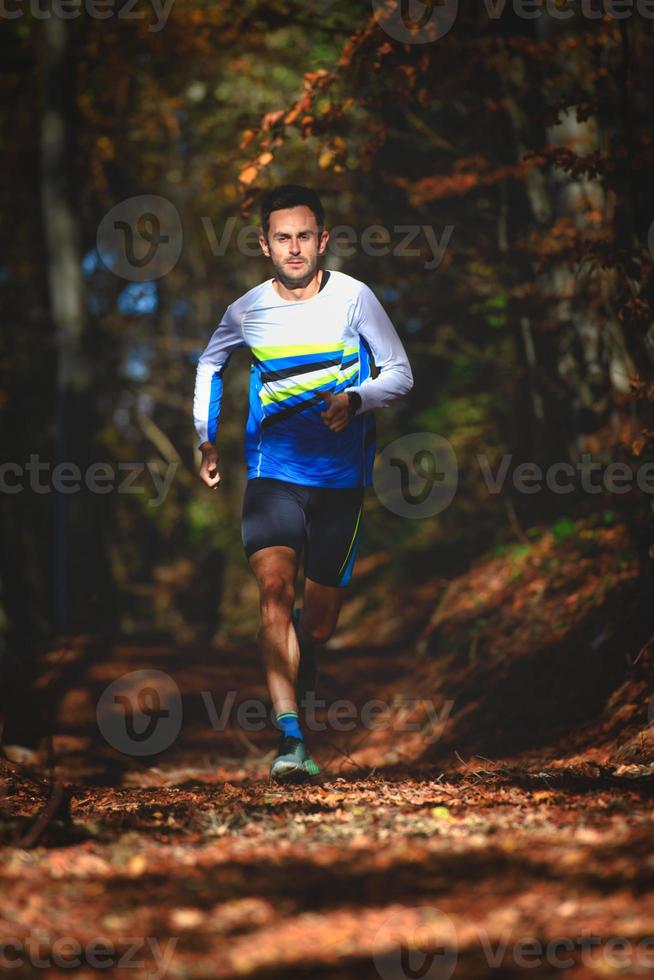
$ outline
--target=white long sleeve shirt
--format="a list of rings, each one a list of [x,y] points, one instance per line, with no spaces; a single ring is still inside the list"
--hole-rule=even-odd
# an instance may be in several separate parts
[[[223,372],[233,351],[245,345],[253,354],[245,442],[248,480],[262,475],[305,485],[336,487],[371,485],[375,448],[375,425],[371,410],[386,406],[413,388],[413,374],[401,340],[379,300],[367,285],[339,271],[324,271],[320,291],[307,300],[291,301],[279,297],[270,278],[247,292],[228,307],[198,362],[194,400],[194,420],[200,444],[216,439],[222,396]],[[346,429],[336,434],[325,425],[320,413],[327,409],[324,392],[357,391],[362,404]],[[380,373],[371,377],[371,360]]]

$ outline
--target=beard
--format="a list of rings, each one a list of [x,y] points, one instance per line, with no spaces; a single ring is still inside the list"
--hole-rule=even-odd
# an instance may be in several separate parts
[[[302,288],[310,283],[314,276],[318,267],[317,255],[313,262],[305,257],[301,257],[302,264],[296,268],[287,264],[288,258],[281,262],[272,259],[273,266],[276,277],[287,289],[293,289]]]

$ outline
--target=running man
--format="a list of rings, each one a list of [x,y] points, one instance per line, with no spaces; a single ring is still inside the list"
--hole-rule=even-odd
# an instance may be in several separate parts
[[[214,490],[221,480],[215,443],[222,396],[224,370],[233,351],[246,345],[252,353],[245,451],[247,478],[242,517],[242,541],[260,592],[260,626],[258,637],[275,716],[281,731],[279,749],[271,767],[270,777],[280,782],[301,781],[320,773],[307,750],[298,717],[298,706],[315,685],[315,653],[332,636],[357,554],[365,487],[371,485],[375,445],[374,411],[411,390],[414,378],[403,346],[383,307],[368,286],[344,273],[318,268],[329,239],[320,198],[311,188],[286,184],[264,195],[258,240],[276,275],[251,289],[229,305],[200,358],[195,381],[194,417],[202,458],[199,477]],[[297,570],[303,550],[305,586],[301,611],[294,610]]]

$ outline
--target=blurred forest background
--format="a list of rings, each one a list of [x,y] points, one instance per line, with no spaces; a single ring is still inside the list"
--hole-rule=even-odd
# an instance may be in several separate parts
[[[4,663],[24,664],[54,636],[80,633],[205,643],[225,635],[253,637],[257,602],[240,541],[240,507],[245,477],[242,450],[249,362],[239,351],[228,367],[219,440],[223,482],[217,494],[200,484],[191,410],[196,361],[228,303],[270,274],[270,265],[238,234],[257,227],[260,192],[285,181],[313,185],[322,196],[329,226],[349,225],[357,239],[349,256],[331,248],[324,265],[366,281],[380,298],[407,347],[416,379],[411,395],[378,416],[378,447],[406,433],[434,432],[450,440],[457,454],[461,482],[452,504],[440,515],[417,521],[394,515],[371,492],[353,595],[390,596],[396,586],[451,578],[484,553],[528,552],[546,532],[558,540],[623,523],[644,577],[651,575],[652,496],[637,489],[624,493],[566,493],[518,493],[509,476],[520,462],[579,464],[584,452],[604,466],[617,459],[634,467],[654,460],[652,430],[654,147],[652,21],[644,18],[521,18],[508,7],[494,20],[481,5],[462,7],[451,29],[435,43],[401,43],[379,27],[369,3],[313,0],[175,0],[162,27],[146,5],[138,18],[38,18],[28,11],[1,24],[3,103],[0,115],[3,160],[0,286],[3,310],[1,398],[3,459],[24,468],[34,454],[51,469],[59,462],[146,466],[129,492],[63,494],[30,490],[0,493],[2,543],[1,600]],[[98,231],[110,209],[137,195],[158,195],[177,210],[179,258],[163,276],[130,281],[99,247]],[[513,456],[503,493],[489,494],[476,457],[486,453],[494,472],[507,452]],[[389,230],[386,255],[361,246],[361,234],[373,224]],[[402,250],[403,226],[428,227],[445,248],[438,262],[423,231]],[[163,478],[172,464],[175,478],[159,503],[150,472]]]
[[[654,898],[651,849],[654,766],[654,225],[654,19],[621,1],[591,0],[566,17],[558,0],[538,15],[507,2],[399,4],[452,23],[436,40],[421,26],[408,39],[385,18],[397,0],[170,0],[167,7],[121,0],[75,16],[69,0],[7,0],[0,15],[1,106],[0,353],[0,850],[0,933],[13,965],[33,947],[59,970],[103,936],[127,958],[178,944],[168,977],[353,978],[446,974],[459,952],[457,979],[520,976],[537,964],[535,944],[556,950],[531,976],[548,977],[581,956],[574,978],[651,974]],[[335,233],[325,263],[371,285],[406,345],[416,381],[411,393],[377,415],[378,450],[405,436],[415,452],[441,435],[454,446],[460,482],[450,506],[422,520],[396,514],[370,490],[358,562],[336,633],[320,661],[320,711],[310,741],[323,776],[320,785],[274,787],[267,778],[278,740],[273,724],[247,725],[238,709],[269,703],[256,642],[257,596],[239,537],[249,362],[241,349],[228,366],[218,442],[223,483],[217,493],[200,483],[192,406],[196,362],[228,304],[272,272],[254,245],[262,191],[288,181],[316,187]],[[572,492],[519,491],[512,476],[520,463],[572,466]],[[105,492],[55,490],[54,470],[71,489],[92,474]],[[502,491],[489,493],[479,456],[495,476],[510,458]],[[344,705],[358,713],[348,728],[331,711]],[[383,708],[380,726],[363,721],[370,705]],[[136,737],[134,704],[149,723]]]

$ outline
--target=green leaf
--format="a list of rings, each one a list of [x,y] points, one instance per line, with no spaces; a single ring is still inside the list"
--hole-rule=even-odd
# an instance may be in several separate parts
[[[566,517],[562,517],[556,521],[552,528],[552,535],[555,543],[559,543],[575,533],[575,525],[573,521]]]

